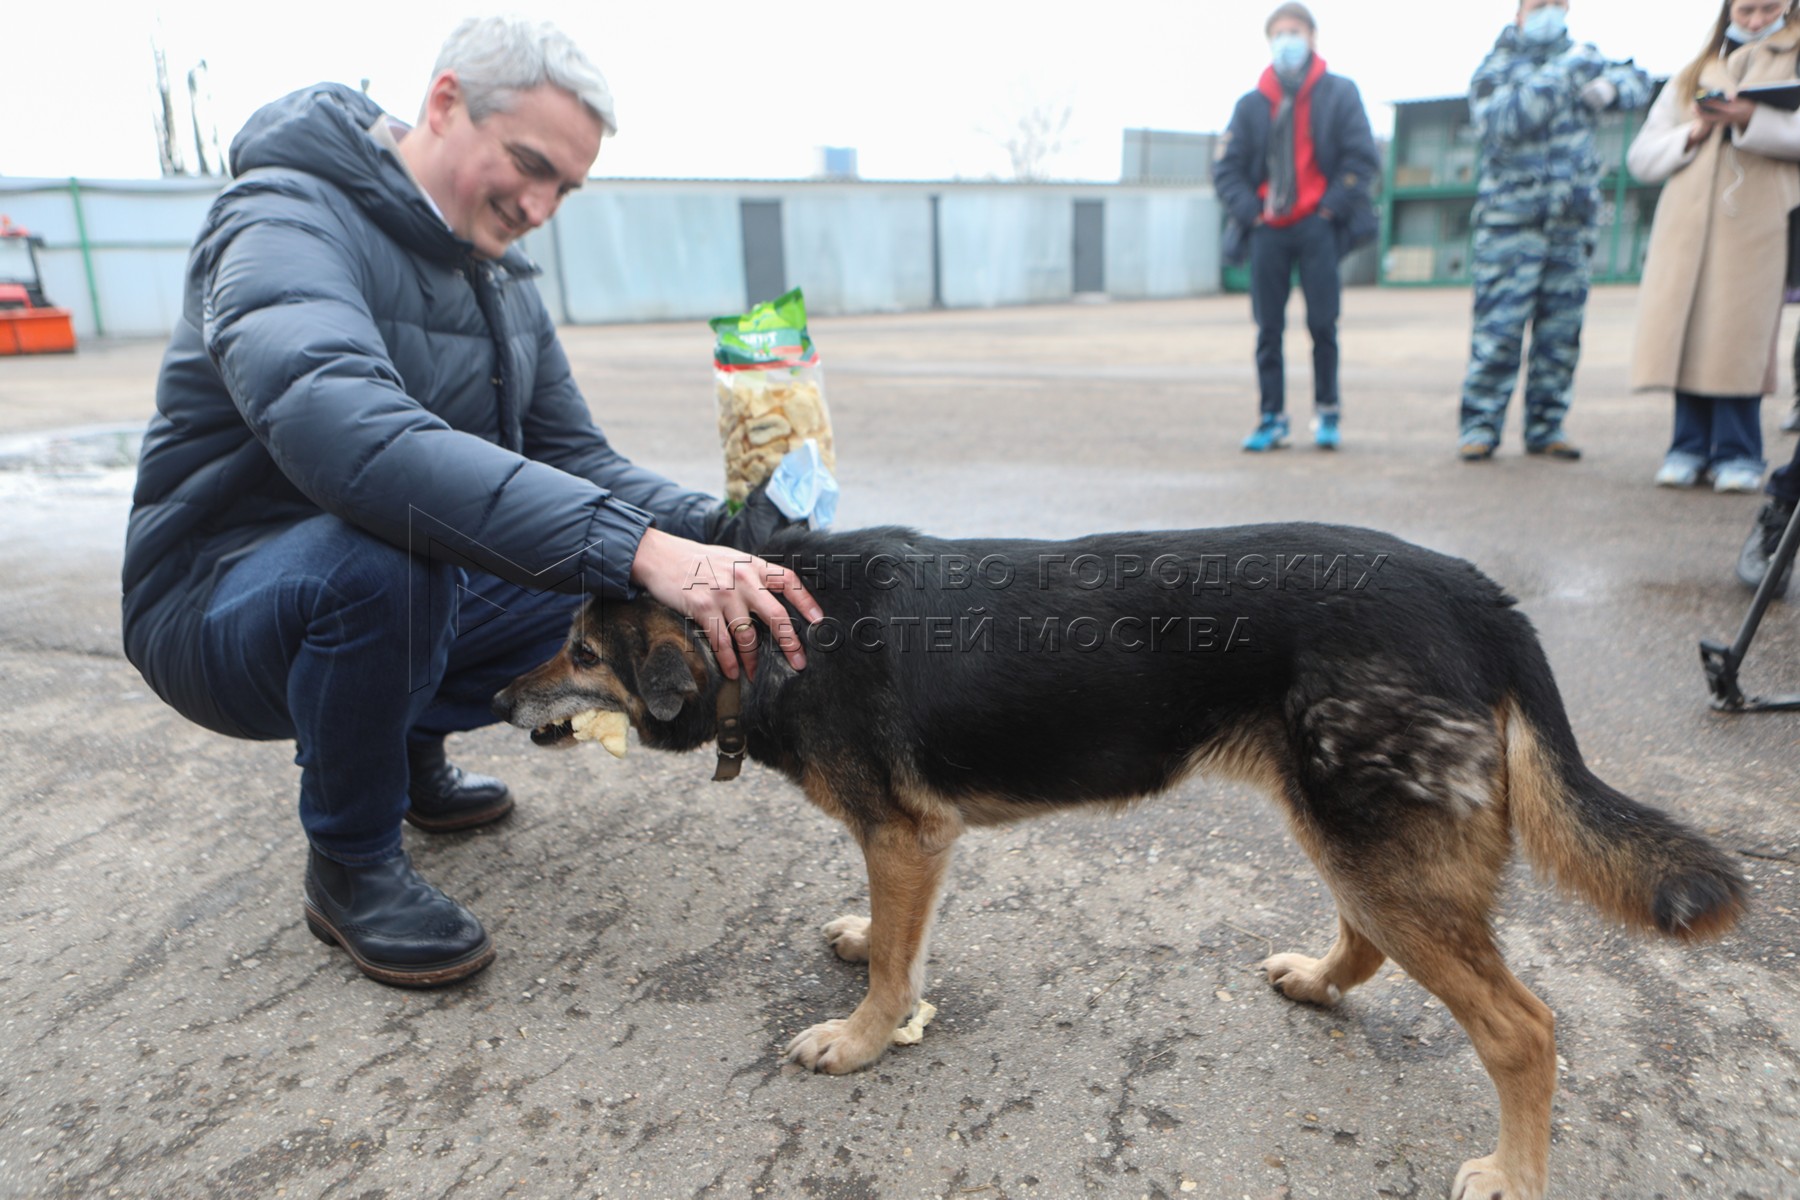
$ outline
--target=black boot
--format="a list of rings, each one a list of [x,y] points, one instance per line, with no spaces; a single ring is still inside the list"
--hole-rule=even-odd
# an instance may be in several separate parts
[[[375,865],[343,865],[310,849],[304,887],[304,911],[308,927],[321,941],[343,947],[366,975],[385,984],[410,987],[430,987],[461,980],[487,967],[496,953],[478,918],[414,872],[406,853]]]
[[[508,787],[499,779],[465,772],[447,762],[442,739],[420,743],[408,742],[410,778],[408,790],[409,804],[406,819],[415,826],[429,832],[445,832],[465,829],[493,822],[507,815],[515,805]]]
[[[1760,587],[1781,539],[1795,510],[1795,501],[1771,497],[1763,506],[1741,551],[1736,570],[1740,582],[1752,589]],[[1772,593],[1776,597],[1785,595],[1792,573],[1792,562],[1786,566]]]

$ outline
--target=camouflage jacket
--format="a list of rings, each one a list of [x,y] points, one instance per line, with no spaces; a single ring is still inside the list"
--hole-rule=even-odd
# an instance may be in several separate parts
[[[1617,91],[1609,107],[1625,111],[1647,106],[1653,93],[1649,76],[1630,61],[1610,62],[1591,44],[1576,44],[1566,37],[1544,45],[1528,44],[1511,24],[1505,28],[1470,82],[1470,110],[1481,147],[1481,171],[1476,215],[1479,222],[1491,225],[1541,224],[1550,221],[1593,223],[1597,216],[1600,167],[1594,148],[1594,133],[1600,114],[1583,101],[1580,91],[1597,77],[1607,79]]]

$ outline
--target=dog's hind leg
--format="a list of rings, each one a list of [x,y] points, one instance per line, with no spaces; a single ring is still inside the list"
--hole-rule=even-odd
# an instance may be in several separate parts
[[[812,1069],[837,1074],[857,1070],[878,1058],[891,1042],[895,1029],[908,1017],[921,994],[929,932],[956,832],[898,815],[868,830],[860,839],[869,874],[871,915],[864,928],[856,928],[857,918],[843,918],[833,924],[850,941],[833,943],[841,957],[854,960],[856,949],[866,955],[870,970],[868,993],[849,1018],[828,1021],[805,1030],[788,1045],[787,1057]]]
[[[1326,1006],[1335,1005],[1345,992],[1368,979],[1378,970],[1385,958],[1384,953],[1340,914],[1338,937],[1324,957],[1317,959],[1297,953],[1285,953],[1272,956],[1261,964],[1270,981],[1291,999]]]
[[[1452,1192],[1453,1200],[1541,1200],[1546,1186],[1556,1063],[1553,1014],[1506,967],[1492,936],[1491,921],[1499,880],[1512,851],[1504,716],[1397,673],[1393,660],[1320,657],[1303,666],[1285,703],[1285,739],[1266,741],[1267,781],[1287,807],[1294,832],[1330,885],[1344,921],[1442,1001],[1466,1032],[1498,1091],[1501,1135],[1495,1153],[1463,1164]]]
[[[1443,1003],[1469,1036],[1499,1095],[1500,1137],[1495,1153],[1462,1164],[1451,1194],[1454,1200],[1543,1200],[1547,1178],[1551,1108],[1556,1077],[1553,1013],[1508,970],[1493,939],[1489,920],[1500,874],[1511,852],[1504,813],[1497,804],[1473,810],[1396,804],[1374,843],[1346,844],[1315,825],[1303,835],[1340,905],[1345,926],[1357,930],[1378,951],[1363,954],[1365,966],[1383,952]]]
[[[1556,1079],[1555,1023],[1552,1011],[1508,970],[1491,938],[1485,919],[1421,923],[1417,915],[1383,926],[1381,932],[1395,961],[1444,1004],[1467,1032],[1499,1095],[1501,1132],[1495,1153],[1462,1163],[1451,1193],[1453,1200],[1542,1200],[1547,1182],[1551,1108]]]

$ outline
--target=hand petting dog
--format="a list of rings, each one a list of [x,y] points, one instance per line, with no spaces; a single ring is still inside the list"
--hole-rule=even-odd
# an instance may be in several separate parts
[[[687,617],[703,632],[726,679],[738,678],[755,676],[759,638],[752,618],[759,618],[770,629],[779,648],[796,671],[807,665],[801,640],[778,593],[786,597],[809,623],[824,618],[818,603],[792,573],[757,556],[719,546],[708,546],[652,529],[645,532],[632,565],[631,580],[658,601]]]

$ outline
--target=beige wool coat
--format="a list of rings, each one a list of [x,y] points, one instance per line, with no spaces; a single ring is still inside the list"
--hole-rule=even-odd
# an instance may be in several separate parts
[[[1664,87],[1628,152],[1629,171],[1643,182],[1666,182],[1658,202],[1641,282],[1630,379],[1633,390],[1672,389],[1708,396],[1766,396],[1776,389],[1776,354],[1787,261],[1788,213],[1800,200],[1800,114],[1759,103],[1746,127],[1728,139],[1718,131],[1692,150],[1685,148],[1688,131],[1698,121],[1691,96],[1679,96],[1674,81]],[[1800,27],[1793,25],[1705,65],[1699,85],[1733,94],[1742,84],[1757,82],[1796,82]]]

